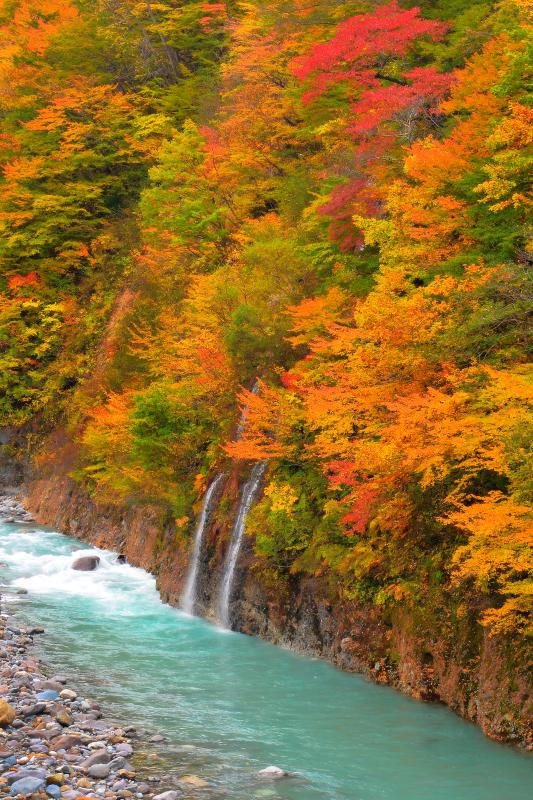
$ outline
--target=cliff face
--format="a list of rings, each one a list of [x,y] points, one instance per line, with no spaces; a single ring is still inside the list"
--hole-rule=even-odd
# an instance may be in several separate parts
[[[471,623],[451,636],[440,628],[437,620],[422,628],[408,607],[388,618],[379,608],[344,601],[332,596],[325,579],[293,578],[281,589],[269,587],[255,566],[251,545],[247,542],[240,561],[232,613],[236,629],[304,653],[325,658],[341,669],[358,672],[377,682],[388,684],[417,699],[441,701],[461,716],[479,725],[485,733],[493,738],[527,747],[532,746],[532,733],[528,725],[531,714],[523,654],[517,654],[503,638],[489,638],[483,629]],[[142,567],[155,575],[162,599],[172,605],[178,606],[187,567],[188,555],[186,544],[176,540],[173,527],[160,508],[147,506],[120,507],[95,503],[73,480],[61,472],[31,479],[27,486],[27,505],[38,521],[96,545],[122,552],[133,565]],[[211,530],[206,543],[199,599],[207,617],[213,617],[227,537],[222,530]],[[236,476],[225,491],[237,493]]]

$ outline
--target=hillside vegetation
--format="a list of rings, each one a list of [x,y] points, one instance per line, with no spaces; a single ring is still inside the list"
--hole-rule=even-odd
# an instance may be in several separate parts
[[[531,60],[531,6],[528,0],[423,0],[416,8],[412,2],[297,0],[202,2],[184,0],[0,0],[0,161],[0,423],[67,429],[80,448],[75,476],[94,496],[115,502],[158,502],[172,513],[178,537],[189,537],[207,480],[229,459],[270,460],[263,497],[250,515],[258,567],[274,584],[302,574],[325,575],[338,595],[391,608],[399,604],[433,612],[445,606],[448,618],[477,620],[492,633],[524,638],[531,604],[532,483],[531,254],[528,250],[528,181],[531,170],[532,116],[527,76]],[[233,442],[241,406],[248,406],[245,435]]]

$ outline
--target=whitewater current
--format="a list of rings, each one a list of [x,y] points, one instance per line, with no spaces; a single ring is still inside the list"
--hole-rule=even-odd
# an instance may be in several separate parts
[[[82,692],[101,702],[106,715],[167,737],[163,769],[197,774],[209,782],[209,791],[193,796],[245,800],[262,797],[277,800],[530,800],[533,775],[532,758],[486,739],[481,731],[441,706],[421,704],[390,689],[366,682],[362,677],[343,673],[323,662],[299,656],[250,637],[228,632],[160,603],[153,577],[139,568],[117,563],[114,553],[91,548],[58,533],[26,524],[0,524],[0,558],[3,584],[11,586],[6,598],[11,611],[29,623],[45,626],[44,657],[52,670],[66,672]],[[254,772],[273,763],[296,774],[292,778],[266,784],[255,779]],[[102,560],[98,571],[87,573],[73,571],[70,566],[78,555],[98,554]],[[16,589],[26,589],[29,594],[15,595]]]

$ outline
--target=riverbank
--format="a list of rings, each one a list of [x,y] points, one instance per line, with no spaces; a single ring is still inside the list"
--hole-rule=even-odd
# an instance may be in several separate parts
[[[24,625],[21,613],[9,613],[17,605],[13,602],[27,594],[27,590],[6,586],[0,590],[0,797],[30,796],[35,800],[78,800],[83,797],[98,800],[171,800],[214,797],[205,781],[198,775],[158,774],[156,764],[162,759],[157,750],[166,739],[160,734],[137,729],[127,723],[121,724],[106,718],[98,701],[80,695],[67,675],[51,674],[37,653],[39,640],[47,636],[44,628]],[[7,524],[32,523],[32,517],[13,495],[0,497],[0,519]]]

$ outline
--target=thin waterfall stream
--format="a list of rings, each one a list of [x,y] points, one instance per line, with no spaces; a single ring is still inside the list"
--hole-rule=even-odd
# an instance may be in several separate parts
[[[230,605],[232,597],[236,569],[246,526],[246,519],[251,506],[258,494],[266,467],[267,462],[257,462],[252,469],[250,475],[243,488],[238,511],[224,565],[218,603],[218,616],[220,624],[226,628],[231,628]]]
[[[197,588],[203,543],[208,523],[211,517],[213,502],[215,500],[218,487],[226,473],[221,473],[213,480],[206,491],[200,515],[197,524],[194,537],[193,549],[181,605],[184,612],[193,615],[197,604]]]

